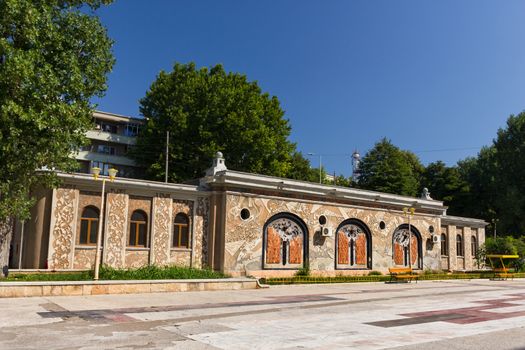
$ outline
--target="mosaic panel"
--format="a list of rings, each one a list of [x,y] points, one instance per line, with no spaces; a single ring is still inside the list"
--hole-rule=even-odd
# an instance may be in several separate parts
[[[74,246],[75,234],[75,227],[78,198],[79,191],[72,189],[59,188],[54,191],[54,209],[52,213],[50,237],[51,242],[50,247],[48,264],[50,269],[69,269],[72,265],[72,258]]]
[[[171,208],[172,204],[172,198],[163,198],[155,197],[153,201],[154,211],[152,239],[152,253],[151,260],[152,264],[160,266],[169,264],[170,252],[170,235],[172,224]]]
[[[125,267],[125,256],[127,224],[128,200],[128,195],[126,194],[108,193],[107,200],[106,222],[105,227],[104,258],[104,263],[115,268],[121,268]]]

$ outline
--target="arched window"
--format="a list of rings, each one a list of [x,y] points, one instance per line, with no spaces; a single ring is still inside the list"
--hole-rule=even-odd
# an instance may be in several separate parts
[[[456,238],[456,250],[457,256],[462,256],[464,255],[463,244],[462,236],[459,233]]]
[[[473,258],[475,258],[477,254],[478,250],[477,240],[476,236],[472,236],[471,239],[471,253]]]
[[[96,245],[97,241],[97,235],[99,219],[99,209],[93,206],[85,207],[82,213],[80,225],[80,234],[78,238],[78,245]]]
[[[284,269],[299,268],[303,266],[304,262],[307,258],[307,252],[308,242],[306,226],[303,221],[294,215],[286,213],[283,213],[272,216],[264,226],[264,246],[263,268],[276,269]]]
[[[132,214],[130,222],[129,237],[128,246],[133,247],[147,247],[148,238],[147,235],[147,217],[146,213],[141,210],[135,210]]]
[[[422,268],[423,264],[422,259],[422,245],[421,236],[418,230],[412,225],[410,227],[406,224],[401,224],[394,232],[392,237],[393,257],[394,265],[401,266],[408,266],[416,268]]]
[[[448,254],[447,237],[445,233],[442,233],[441,236],[440,245],[441,243],[441,255],[443,256],[447,256]]]
[[[337,231],[336,244],[336,269],[371,268],[371,235],[367,226],[359,220],[352,219],[346,221],[341,224]]]
[[[190,239],[189,238],[189,219],[187,215],[183,213],[179,213],[175,216],[174,223],[174,228],[172,242],[172,247],[177,248],[189,248]]]

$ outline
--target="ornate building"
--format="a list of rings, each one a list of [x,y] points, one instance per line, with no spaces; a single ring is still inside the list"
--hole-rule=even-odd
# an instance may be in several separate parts
[[[113,267],[136,267],[151,264],[160,265],[175,264],[199,267],[208,266],[232,275],[273,276],[293,275],[298,269],[308,265],[312,273],[325,275],[366,274],[371,270],[386,272],[390,266],[410,266],[415,269],[471,270],[475,268],[475,252],[485,239],[485,222],[481,220],[447,216],[443,203],[426,197],[418,198],[299,181],[227,170],[222,154],[218,153],[211,167],[197,185],[175,184],[123,178],[107,181],[103,215],[102,263]],[[32,218],[16,230],[11,268],[62,270],[91,269],[94,263],[101,202],[101,183],[87,174],[60,174],[63,186],[53,190],[36,191],[37,202],[32,212]]]

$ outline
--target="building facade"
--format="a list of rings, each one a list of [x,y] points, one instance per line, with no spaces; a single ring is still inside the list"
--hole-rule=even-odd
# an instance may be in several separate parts
[[[416,198],[232,171],[226,168],[224,159],[219,152],[212,165],[198,185],[173,184],[123,178],[107,181],[104,199],[102,263],[116,268],[174,264],[196,267],[207,266],[234,276],[291,276],[299,269],[308,266],[313,274],[330,276],[367,273],[373,270],[385,272],[392,266],[410,266],[417,270],[471,270],[476,268],[475,254],[485,237],[485,222],[481,220],[448,216],[442,202],[426,198]],[[91,269],[94,265],[97,230],[101,214],[101,183],[87,174],[59,174],[64,184],[57,189],[36,191],[37,203],[33,209],[31,219],[24,223],[18,223],[13,245],[11,268],[61,270]],[[414,208],[413,214],[406,208]]]
[[[136,165],[135,161],[128,156],[128,152],[136,143],[136,138],[145,122],[144,118],[135,118],[109,113],[99,111],[95,111],[93,115],[95,128],[87,132],[86,136],[90,141],[89,145],[83,147],[75,156],[80,165],[79,172],[84,173],[91,173],[91,168],[96,167],[100,168],[103,175],[108,175],[108,169],[112,167],[117,169],[120,177],[133,178],[140,178],[144,175],[142,169]]]

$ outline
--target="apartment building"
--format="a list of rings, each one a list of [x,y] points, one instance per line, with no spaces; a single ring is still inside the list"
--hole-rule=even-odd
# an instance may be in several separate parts
[[[98,111],[94,111],[95,129],[88,131],[86,135],[90,141],[89,145],[83,147],[74,157],[80,162],[79,172],[84,173],[90,173],[92,167],[100,167],[102,175],[107,175],[109,168],[114,167],[119,171],[118,176],[128,178],[141,178],[143,174],[142,169],[136,165],[135,161],[128,156],[128,152],[136,143],[136,138],[141,128],[144,124],[145,120],[141,118],[136,118]]]

